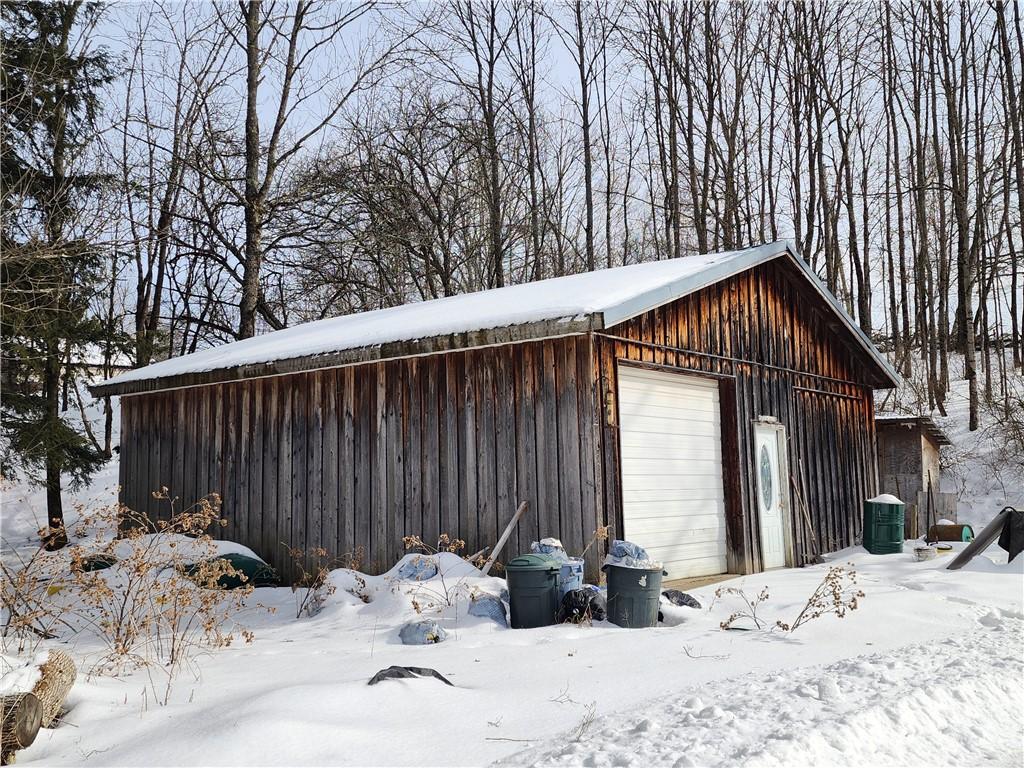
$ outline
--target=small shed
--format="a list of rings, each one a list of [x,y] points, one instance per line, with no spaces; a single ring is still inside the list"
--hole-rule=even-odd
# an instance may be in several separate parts
[[[774,243],[743,250],[638,264],[323,320],[154,364],[93,386],[94,395],[121,395],[121,490],[123,504],[157,516],[162,510],[150,492],[164,485],[185,504],[214,491],[221,495],[229,525],[223,532],[289,573],[283,547],[323,547],[333,553],[362,552],[364,569],[385,570],[402,554],[402,536],[417,534],[430,543],[444,532],[464,540],[470,553],[493,544],[521,501],[531,505],[503,554],[522,552],[538,537],[558,536],[570,552],[580,553],[599,525],[642,545],[676,578],[751,572],[807,562],[813,537],[824,550],[845,547],[861,540],[861,503],[877,492],[873,390],[895,386],[899,376],[788,243]],[[596,578],[603,552],[592,546],[585,561],[588,578]]]
[[[894,494],[906,504],[905,534],[909,538],[917,538],[926,534],[929,526],[942,518],[956,522],[957,502],[955,494],[941,492],[941,468],[940,453],[942,446],[951,445],[951,441],[929,415],[883,414],[876,417],[880,491]]]

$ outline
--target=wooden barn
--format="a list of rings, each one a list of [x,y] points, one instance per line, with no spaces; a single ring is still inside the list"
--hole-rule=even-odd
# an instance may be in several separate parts
[[[402,536],[417,534],[430,543],[443,532],[463,538],[470,553],[494,543],[521,500],[531,505],[503,553],[511,557],[542,536],[559,537],[570,552],[581,552],[597,526],[612,525],[614,536],[636,541],[664,563],[671,578],[750,572],[806,562],[813,547],[810,527],[823,551],[860,541],[862,500],[877,493],[873,390],[896,385],[896,372],[788,244],[776,243],[744,250],[640,264],[319,321],[136,369],[93,387],[94,395],[121,395],[121,501],[133,508],[160,513],[151,491],[165,485],[186,504],[213,491],[221,494],[229,526],[222,532],[288,572],[284,545],[343,553],[361,549],[367,571],[386,570],[403,552]],[[587,574],[594,579],[604,552],[593,546],[587,558]]]

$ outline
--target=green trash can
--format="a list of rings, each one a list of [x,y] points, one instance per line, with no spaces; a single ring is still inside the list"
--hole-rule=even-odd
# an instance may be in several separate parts
[[[873,554],[894,554],[903,552],[905,503],[890,494],[883,494],[864,502],[863,544],[866,550]]]
[[[668,575],[661,569],[647,569],[631,568],[609,564],[603,567],[607,574],[607,612],[608,620],[621,627],[630,628],[648,628],[657,626],[662,580],[663,575]]]
[[[552,625],[556,622],[559,599],[559,583],[560,561],[543,554],[527,554],[516,557],[505,565],[509,595],[511,628],[529,628]]]

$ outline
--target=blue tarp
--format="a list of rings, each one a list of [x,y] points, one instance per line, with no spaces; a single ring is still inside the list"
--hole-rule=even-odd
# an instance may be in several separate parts
[[[435,621],[431,619],[425,619],[406,624],[401,629],[399,635],[403,644],[412,645],[434,644],[442,642],[447,638],[447,632]]]
[[[505,606],[499,597],[488,593],[481,593],[472,596],[470,602],[468,613],[473,616],[488,618],[492,619],[502,627],[508,627],[507,616]]]
[[[404,580],[409,580],[422,581],[434,577],[438,572],[438,567],[436,562],[433,558],[425,556],[420,556],[402,563],[399,567],[397,573],[399,577]]]

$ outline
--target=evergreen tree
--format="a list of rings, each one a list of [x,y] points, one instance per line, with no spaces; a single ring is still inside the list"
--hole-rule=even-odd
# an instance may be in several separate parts
[[[103,186],[103,176],[89,170],[88,150],[96,135],[96,117],[101,89],[112,80],[112,66],[107,51],[84,45],[82,31],[91,29],[102,10],[98,4],[75,2],[3,2],[0,8],[3,23],[2,82],[2,218],[0,276],[3,367],[0,377],[5,444],[4,471],[11,474],[19,467],[39,477],[46,488],[48,525],[42,544],[52,550],[67,544],[61,496],[61,473],[69,475],[73,487],[87,480],[103,461],[102,454],[60,414],[61,378],[73,373],[65,368],[69,354],[102,337],[102,326],[88,311],[103,266],[99,249],[81,235],[84,204]]]

